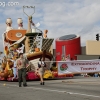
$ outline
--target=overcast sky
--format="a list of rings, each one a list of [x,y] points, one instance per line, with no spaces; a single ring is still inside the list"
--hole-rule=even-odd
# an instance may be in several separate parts
[[[33,21],[34,23],[38,23],[38,21],[41,25],[38,27],[43,31],[46,29],[48,29],[48,37],[53,38],[57,38],[64,35],[73,34],[79,35],[81,38],[81,45],[84,46],[86,45],[86,41],[89,40],[95,40],[96,37],[94,36],[98,33],[100,33],[100,0],[0,0],[0,50],[3,50],[2,38],[2,34],[5,30],[6,28],[6,26],[5,22],[7,18],[12,18],[13,23],[12,26],[13,28],[17,29],[18,27],[17,22],[17,18],[23,18],[24,28],[27,29],[27,17],[23,12],[23,6],[35,6],[35,12],[33,15]],[[33,11],[33,9],[25,9],[25,10],[30,16]],[[12,6],[8,5],[9,2],[13,2],[13,4]],[[17,3],[18,1],[18,5],[14,5],[16,1]],[[6,7],[5,5],[6,3]]]

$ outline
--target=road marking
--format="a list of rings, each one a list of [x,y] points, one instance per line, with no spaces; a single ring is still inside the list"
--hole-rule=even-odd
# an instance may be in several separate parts
[[[85,81],[87,82],[83,81],[78,82],[74,81],[62,81],[63,83],[72,84],[79,84],[77,83],[82,84],[87,84],[96,85],[100,85],[100,83],[96,81],[97,82],[91,82],[93,81],[89,82]]]
[[[51,89],[38,88],[34,87],[24,87],[27,89],[31,89],[42,90],[46,91],[53,92],[65,93],[73,95],[78,95],[85,96],[89,97],[100,98],[100,96],[92,95],[84,94],[71,92],[64,91]],[[7,86],[15,87],[18,87],[18,85],[14,85],[6,84],[5,88]],[[3,84],[0,83],[2,86]],[[22,87],[21,86],[21,88],[22,88]]]
[[[95,97],[100,98],[100,96],[91,95],[78,93],[68,92],[66,93],[73,94],[82,95],[91,97]]]
[[[91,97],[100,98],[100,96],[91,95],[78,93],[69,92],[65,91],[55,90],[48,89],[40,88],[30,87],[26,87],[28,88],[40,90],[43,90],[53,92],[55,92],[66,93],[71,94],[82,95]]]
[[[53,90],[49,89],[40,88],[32,87],[27,87],[27,88],[40,90],[46,90],[51,92],[55,91],[53,92],[58,92],[65,93],[66,91]]]

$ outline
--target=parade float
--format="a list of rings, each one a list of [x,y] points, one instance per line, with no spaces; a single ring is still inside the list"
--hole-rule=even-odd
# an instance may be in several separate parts
[[[29,65],[27,67],[27,80],[30,80],[39,79],[39,78],[38,74],[35,74],[38,68],[38,62],[40,57],[43,56],[44,59],[46,63],[46,69],[45,67],[44,77],[45,79],[59,77],[66,77],[66,75],[62,76],[58,76],[57,72],[57,68],[56,64],[51,63],[51,59],[53,62],[53,51],[52,44],[54,40],[53,38],[48,38],[47,36],[48,30],[44,30],[44,32],[37,28],[38,25],[34,24],[32,20],[32,16],[34,14],[35,10],[35,5],[34,7],[30,6],[31,7],[25,6],[23,6],[23,11],[28,17],[28,26],[27,30],[23,28],[23,22],[22,18],[19,18],[17,19],[18,29],[14,29],[12,26],[12,20],[13,19],[9,18],[6,20],[6,24],[7,26],[5,31],[2,35],[3,40],[4,52],[5,55],[3,59],[2,60],[1,69],[3,70],[0,70],[0,80],[7,80],[11,81],[13,76],[13,69],[12,71],[13,65],[13,60],[16,58],[18,58],[19,53],[23,53],[25,58],[26,57],[29,61]],[[24,9],[26,8],[30,8],[33,9],[34,12],[30,15],[27,15]],[[34,26],[33,27],[33,28],[30,27]],[[16,77],[15,81],[17,79]]]

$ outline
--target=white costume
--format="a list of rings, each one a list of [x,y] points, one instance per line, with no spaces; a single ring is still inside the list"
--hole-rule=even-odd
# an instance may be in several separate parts
[[[24,49],[24,45],[22,43],[22,47],[18,48],[16,51],[19,53],[23,53]]]
[[[12,19],[11,18],[7,18],[6,21],[7,26],[6,31],[7,32],[10,30],[14,29],[11,27],[12,23]]]
[[[23,26],[23,22],[22,18],[18,18],[17,22],[18,24],[18,29],[24,29]]]

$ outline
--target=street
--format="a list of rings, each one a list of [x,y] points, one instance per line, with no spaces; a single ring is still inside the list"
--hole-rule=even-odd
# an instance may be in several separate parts
[[[38,81],[32,81],[28,82],[27,81],[28,85],[27,87],[18,87],[18,82],[10,82],[0,81],[0,100],[100,100],[100,79],[98,76],[97,78],[93,77],[73,77],[75,78],[70,78],[55,80],[45,80],[45,85],[40,85],[40,82]]]

